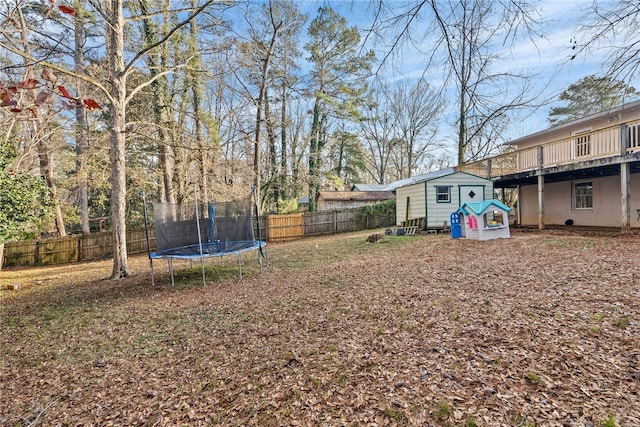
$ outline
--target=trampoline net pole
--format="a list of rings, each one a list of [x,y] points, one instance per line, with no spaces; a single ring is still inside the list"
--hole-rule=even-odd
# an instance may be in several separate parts
[[[155,286],[155,277],[153,265],[153,259],[151,255],[151,249],[149,232],[148,217],[146,198],[145,192],[143,190],[142,194],[143,202],[143,210],[145,229],[145,234],[147,249],[151,273],[152,286]]]
[[[199,216],[198,201],[197,185],[195,183],[194,185],[195,210],[195,211],[198,240],[200,255],[203,284],[206,288],[206,278],[204,266],[204,257],[203,252],[201,232]]]

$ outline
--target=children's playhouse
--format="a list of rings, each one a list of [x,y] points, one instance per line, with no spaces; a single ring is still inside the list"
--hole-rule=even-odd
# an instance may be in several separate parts
[[[471,239],[482,240],[487,240],[501,238],[510,238],[508,215],[510,208],[499,201],[494,199],[478,202],[468,202],[463,204],[457,211],[460,216],[461,236]]]

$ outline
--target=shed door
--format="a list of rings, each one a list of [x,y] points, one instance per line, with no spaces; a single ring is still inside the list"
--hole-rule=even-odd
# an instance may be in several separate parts
[[[484,201],[484,186],[480,185],[461,185],[459,189],[460,189],[460,206],[465,203],[470,202],[480,202]]]

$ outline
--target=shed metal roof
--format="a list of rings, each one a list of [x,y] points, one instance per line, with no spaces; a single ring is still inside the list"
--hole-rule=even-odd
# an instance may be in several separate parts
[[[356,184],[353,184],[351,191],[363,191],[367,192],[378,191],[385,191],[387,185],[383,184],[371,184],[360,183]]]
[[[455,173],[455,171],[452,167],[440,170],[418,175],[391,183],[386,186],[385,190],[390,191],[394,191],[398,188],[414,184],[420,182],[428,181]]]
[[[391,191],[375,191],[371,192],[357,191],[320,191],[319,197],[325,200],[340,201],[376,201],[393,199],[395,196]]]

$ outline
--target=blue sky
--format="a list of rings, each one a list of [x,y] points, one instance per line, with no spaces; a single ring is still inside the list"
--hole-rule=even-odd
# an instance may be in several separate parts
[[[535,75],[533,90],[541,92],[543,98],[556,99],[560,92],[573,83],[590,74],[603,75],[604,52],[592,52],[587,56],[580,56],[570,60],[573,53],[571,40],[577,36],[580,43],[579,24],[586,9],[592,4],[591,0],[584,1],[568,0],[545,0],[535,3],[545,23],[542,29],[545,37],[538,40],[535,45],[529,41],[522,41],[503,53],[506,60],[495,64],[495,71],[517,70]],[[372,19],[369,7],[371,2],[366,0],[356,1],[316,1],[299,1],[300,8],[313,18],[318,7],[324,4],[328,4],[348,19],[350,25],[355,25],[362,29],[367,28]],[[508,139],[514,139],[546,128],[548,112],[554,104],[549,104],[534,112],[523,113],[523,118],[510,127]],[[397,68],[403,72],[395,72],[389,68],[386,77],[390,80],[402,78],[418,78],[424,71],[424,55],[405,47],[402,57],[402,62]],[[442,76],[437,76],[437,70],[432,70],[428,76],[435,85],[442,81]],[[441,131],[448,132],[447,124],[443,123]],[[396,0],[398,6],[407,2]],[[423,25],[427,26],[426,19]],[[639,85],[632,83],[635,87]]]

